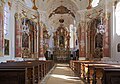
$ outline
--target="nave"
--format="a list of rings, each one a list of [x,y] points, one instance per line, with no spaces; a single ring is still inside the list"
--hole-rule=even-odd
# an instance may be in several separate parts
[[[56,84],[60,83],[65,84],[82,84],[83,82],[78,78],[82,79],[89,84],[120,84],[120,0],[0,0],[0,84],[37,84],[42,82],[44,84]],[[55,64],[57,63],[69,63],[67,64]],[[68,67],[70,62],[70,68]]]
[[[80,78],[76,76],[74,72],[73,72],[69,66],[69,64],[64,64],[66,63],[62,64],[56,64],[53,68],[52,70],[51,68],[51,70],[42,81],[40,84],[85,84]]]

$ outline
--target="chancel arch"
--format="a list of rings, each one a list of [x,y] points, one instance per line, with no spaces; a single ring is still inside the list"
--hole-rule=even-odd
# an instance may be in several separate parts
[[[120,34],[120,27],[119,29],[120,23],[120,3],[119,1],[116,5],[116,12],[115,10],[116,18],[116,32],[119,37]]]

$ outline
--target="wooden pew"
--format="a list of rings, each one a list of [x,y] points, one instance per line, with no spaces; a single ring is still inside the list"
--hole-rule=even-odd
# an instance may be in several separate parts
[[[116,79],[120,78],[120,75],[117,73],[120,72],[120,65],[118,64],[114,64],[113,62],[113,64],[97,61],[71,61],[74,62],[70,65],[73,65],[70,67],[74,67],[73,70],[77,75],[78,73],[79,78],[80,77],[89,84],[115,84],[117,83],[115,83],[117,81],[118,83],[117,84],[120,84],[119,83],[119,80],[113,80],[112,78],[112,82],[115,82],[113,83],[110,83],[110,80],[108,83],[108,79],[109,79],[109,81],[112,76],[116,77]],[[109,75],[109,71],[111,74],[112,75]]]
[[[12,62],[8,63],[4,63],[0,64],[0,78],[2,77],[2,79],[0,79],[0,82],[0,83],[5,84],[20,84],[18,83],[23,84],[21,83],[26,84],[32,84],[33,82],[32,83],[33,79],[33,74],[32,76],[33,73],[33,69],[31,65],[30,67],[29,63],[28,65],[26,61],[26,63],[24,62]]]
[[[85,61],[82,61],[81,63],[81,67],[83,67],[83,72],[81,68],[81,74],[84,74],[80,76],[82,77],[80,78],[83,78],[87,83],[91,84],[102,84],[100,82],[98,83],[98,81],[103,81],[101,80],[104,74],[103,70],[100,68],[109,68],[107,67],[112,68],[113,68],[113,64],[98,62],[100,61],[87,61],[89,62]]]
[[[120,84],[120,68],[105,68],[104,70],[103,68],[104,73],[103,77],[102,84]]]
[[[37,75],[38,71],[38,63],[34,61],[25,61],[21,62],[16,62],[10,63],[6,63],[6,67],[4,64],[4,67],[1,67],[0,65],[0,70],[5,69],[6,69],[6,73],[7,72],[11,70],[18,69],[16,70],[23,69],[24,70],[25,76],[23,77],[25,80],[25,84],[34,84],[38,83],[38,73]],[[10,74],[11,76],[11,73]]]
[[[51,61],[41,61],[35,60],[37,61],[27,61],[17,62],[1,63],[0,66],[0,83],[3,84],[38,84],[38,80],[40,82],[42,79],[53,66],[55,64]],[[47,69],[48,64],[49,65],[50,62],[51,66],[49,69]]]
[[[94,80],[93,84],[120,84],[120,65],[116,64],[111,64],[110,66],[102,67],[95,67],[94,73],[94,77],[95,76],[93,80]]]

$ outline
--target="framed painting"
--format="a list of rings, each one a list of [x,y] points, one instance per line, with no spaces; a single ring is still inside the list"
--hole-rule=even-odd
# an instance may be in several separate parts
[[[9,40],[5,39],[4,40],[4,55],[9,55]]]

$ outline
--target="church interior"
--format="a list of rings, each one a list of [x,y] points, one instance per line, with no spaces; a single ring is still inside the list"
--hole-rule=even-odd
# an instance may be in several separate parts
[[[120,0],[0,0],[0,84],[60,84],[103,84],[120,84],[120,41]]]

